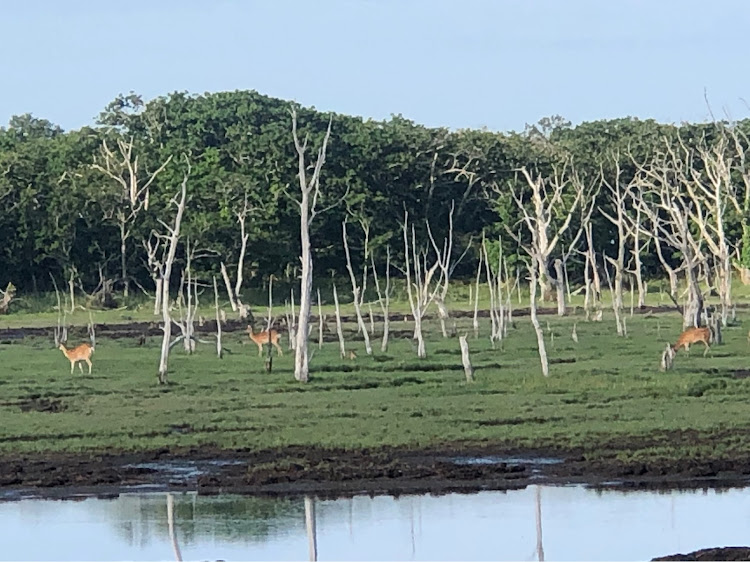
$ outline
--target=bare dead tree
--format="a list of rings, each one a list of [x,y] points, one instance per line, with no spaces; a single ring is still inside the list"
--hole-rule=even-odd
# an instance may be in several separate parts
[[[364,341],[367,355],[372,355],[372,349],[369,334],[362,315],[361,308],[361,296],[360,294],[361,288],[357,281],[352,265],[349,248],[346,226],[346,221],[342,222],[343,245],[345,253],[347,270],[349,274],[352,286],[353,296],[353,304],[357,321],[358,329],[362,334]],[[365,276],[366,278],[366,269]]]
[[[156,231],[151,231],[148,238],[144,239],[142,243],[147,255],[147,265],[155,287],[153,315],[160,315],[162,307],[161,300],[163,295],[161,273],[163,265],[161,258],[164,252],[160,252],[162,240]]]
[[[166,167],[172,159],[171,155],[153,172],[141,170],[138,155],[134,153],[134,139],[116,139],[116,148],[112,148],[106,140],[102,141],[98,157],[91,167],[99,171],[112,180],[115,190],[112,197],[102,199],[106,202],[103,209],[104,219],[113,220],[117,224],[120,236],[120,263],[123,286],[123,293],[126,298],[129,294],[129,279],[127,267],[127,245],[136,219],[141,210],[148,210],[149,202],[149,190],[155,179]]]
[[[684,178],[683,184],[689,194],[692,204],[687,207],[692,223],[698,228],[702,240],[712,254],[717,267],[717,290],[720,300],[722,325],[726,327],[732,303],[731,293],[732,285],[732,253],[728,239],[726,223],[730,207],[738,214],[742,213],[738,195],[734,186],[732,157],[729,152],[729,140],[726,135],[721,135],[712,146],[707,146],[704,138],[698,146],[697,152],[702,164],[702,169],[695,165],[689,168],[690,177]],[[683,152],[690,151],[680,138],[680,144]]]
[[[172,319],[170,309],[169,289],[173,265],[180,237],[182,220],[185,212],[187,195],[187,185],[191,171],[190,162],[186,159],[187,169],[184,174],[180,189],[179,194],[172,198],[171,204],[176,207],[175,217],[171,225],[160,219],[160,223],[165,230],[164,234],[158,233],[156,237],[162,241],[163,257],[159,262],[159,273],[161,288],[161,307],[163,323],[162,327],[163,335],[159,368],[159,384],[168,384],[168,359],[171,346],[171,339]]]
[[[659,227],[661,220],[656,213],[651,217],[652,229],[649,233],[654,244],[660,263],[668,275],[670,286],[670,294],[675,300],[678,290],[678,273],[684,269],[684,264],[677,269],[673,268],[663,254],[661,238],[659,231]],[[639,209],[643,208],[642,204],[638,204]],[[638,201],[644,201],[641,197]]]
[[[595,190],[586,188],[575,170],[566,166],[561,167],[554,166],[551,176],[545,177],[540,174],[533,175],[524,167],[519,170],[531,191],[530,198],[530,210],[521,190],[510,183],[508,187],[512,198],[522,215],[521,222],[529,233],[531,239],[528,244],[523,241],[521,233],[506,225],[507,232],[517,243],[537,264],[537,278],[544,299],[550,294],[552,282],[549,272],[550,258],[560,239],[568,229],[576,211],[581,211],[582,221],[569,247],[569,253],[576,244],[583,230],[583,226],[590,216],[595,204]],[[567,190],[573,190],[573,199],[568,205],[563,198],[563,193]],[[558,314],[566,312],[564,300],[558,303]],[[562,217],[562,222],[553,225],[553,218]],[[495,183],[494,189],[498,194],[503,192]],[[562,284],[563,280],[559,279],[554,282]]]
[[[68,285],[69,290],[70,306],[69,311],[71,314],[75,312],[76,305],[75,304],[75,288],[76,278],[78,277],[78,273],[77,269],[75,265],[70,265],[68,268],[69,272]]]
[[[50,276],[52,280],[55,291],[57,304],[57,324],[54,333],[54,337],[55,347],[59,347],[63,343],[67,342],[67,327],[66,323],[67,307],[64,307],[56,281],[50,272]]]
[[[689,199],[685,196],[683,179],[688,169],[692,166],[689,153],[683,160],[669,144],[665,142],[666,150],[657,155],[651,163],[639,166],[636,180],[643,189],[644,196],[638,202],[642,211],[652,223],[658,251],[659,240],[663,240],[681,254],[686,274],[688,289],[688,301],[683,311],[683,327],[700,326],[703,307],[703,296],[698,282],[697,269],[702,259],[699,252],[700,245],[691,228],[691,212]],[[676,302],[676,294],[670,294],[671,298]]]
[[[466,335],[459,336],[460,349],[461,347],[462,362],[464,369],[466,380],[468,382],[473,382],[474,378],[474,369],[472,366],[470,358],[469,348]]]
[[[480,286],[481,274],[483,263],[484,252],[480,250],[477,270],[474,293],[474,311],[472,324],[474,332],[474,337],[478,339],[479,333],[479,327],[478,312],[479,306]],[[484,234],[483,239],[484,241]]]
[[[237,261],[237,271],[234,286],[232,285],[225,263],[221,262],[221,272],[227,291],[233,312],[238,313],[240,320],[246,319],[248,315],[248,310],[246,305],[242,303],[241,297],[241,293],[243,281],[244,261],[246,256],[247,244],[249,237],[249,233],[247,232],[246,223],[254,208],[249,202],[247,192],[244,196],[242,206],[235,210],[235,216],[240,229],[240,241],[241,245]]]
[[[297,118],[296,109],[292,106],[290,112],[292,119],[292,134],[298,158],[298,177],[300,189],[300,199],[296,200],[300,213],[301,259],[302,264],[300,304],[297,338],[295,349],[295,369],[294,374],[296,381],[307,382],[309,377],[309,362],[308,347],[312,284],[313,280],[313,264],[310,239],[310,226],[319,212],[318,202],[321,195],[320,184],[320,176],[325,160],[326,151],[331,132],[332,121],[330,120],[313,169],[312,175],[308,178],[306,156],[309,140],[306,135],[304,141],[300,141],[297,129]]]
[[[442,249],[435,241],[429,221],[426,221],[428,235],[434,251],[436,255],[437,263],[441,271],[439,290],[435,298],[435,302],[438,309],[438,314],[440,322],[442,335],[445,338],[449,336],[446,327],[446,321],[450,319],[450,315],[446,305],[446,300],[449,289],[450,282],[450,278],[455,268],[460,262],[466,254],[471,244],[471,240],[462,254],[455,262],[452,262],[453,240],[453,217],[455,204],[452,200],[448,219],[449,227],[448,233],[443,242]]]
[[[530,276],[530,313],[531,321],[537,337],[538,352],[540,359],[543,376],[549,377],[549,364],[546,351],[546,347],[544,339],[544,334],[539,322],[537,314],[537,302],[538,278],[537,268],[541,265],[536,261],[532,261],[528,265]]]
[[[429,306],[434,300],[440,289],[440,280],[433,286],[433,278],[439,267],[437,260],[432,266],[427,266],[427,253],[418,251],[414,226],[411,227],[411,246],[409,233],[408,212],[406,212],[402,228],[403,232],[405,252],[404,252],[407,293],[415,325],[414,337],[417,341],[417,354],[419,358],[426,358],[426,351],[422,326],[424,315]]]
[[[641,206],[636,203],[643,198],[638,191],[638,187],[631,183],[630,199],[629,203],[635,212],[625,214],[625,233],[632,241],[632,247],[630,251],[632,259],[633,268],[627,271],[634,276],[638,292],[638,309],[645,307],[645,301],[647,290],[647,286],[643,279],[643,275],[642,256],[649,242],[650,237],[643,233],[647,232],[643,227],[643,214]]]
[[[611,263],[614,269],[614,306],[621,311],[623,307],[623,276],[626,268],[625,257],[628,238],[627,223],[627,209],[631,194],[631,184],[623,185],[619,153],[612,155],[615,169],[613,182],[608,181],[602,171],[602,182],[607,188],[609,201],[614,208],[614,214],[610,214],[599,206],[599,212],[616,227],[618,240],[616,256],[613,258],[605,255],[605,259]],[[618,335],[620,332],[620,325],[618,321]]]
[[[216,341],[216,347],[217,355],[219,359],[223,358],[222,337],[222,331],[220,310],[219,303],[219,296],[217,283],[216,276],[213,276],[213,285],[215,300],[215,310],[217,330]]]
[[[380,307],[383,314],[383,335],[381,345],[381,351],[385,353],[388,348],[390,329],[390,318],[389,314],[390,310],[391,284],[391,278],[390,274],[391,264],[391,257],[390,246],[386,246],[385,286],[382,292],[377,271],[374,260],[374,255],[371,253],[371,268]]]
[[[613,289],[611,276],[606,262],[608,259],[611,263],[615,261],[604,254],[605,259],[604,268],[612,302],[612,306],[615,318],[616,324],[617,335],[622,337],[626,335],[625,330],[624,319],[622,316],[622,306],[618,306],[616,291],[617,290]]]
[[[324,317],[322,309],[322,305],[320,289],[318,287],[317,292],[317,299],[318,315],[319,325],[318,344],[318,348],[322,349],[324,334],[325,317]]]
[[[274,319],[273,318],[273,281],[274,277],[272,274],[269,278],[268,293],[268,303],[266,319],[266,333],[268,337],[266,344],[266,354],[264,363],[266,372],[271,373],[273,366],[273,337],[272,328]]]
[[[583,254],[585,258],[584,271],[585,294],[584,301],[584,308],[586,315],[586,319],[589,320],[593,311],[599,307],[599,302],[601,298],[601,282],[598,270],[596,255],[593,239],[592,227],[591,222],[584,227],[586,238],[586,250]]]
[[[191,247],[189,238],[186,244],[186,264],[181,276],[178,294],[177,303],[179,314],[179,320],[171,320],[180,328],[181,334],[180,339],[182,340],[185,351],[191,355],[195,350],[196,345],[195,330],[194,325],[199,303],[197,288],[197,280],[193,277],[192,264],[196,254],[196,250],[195,246]],[[176,343],[172,341],[172,346]]]
[[[747,153],[750,148],[750,140],[740,127],[735,125],[721,129],[728,135],[729,143],[734,153],[734,157],[732,161],[732,171],[742,182],[741,197],[740,193],[734,192],[732,199],[732,203],[735,208],[740,210],[742,233],[741,243],[737,247],[738,266],[743,284],[750,284],[750,268],[748,268],[750,257],[750,168],[747,164]]]
[[[336,286],[334,282],[333,287],[333,294],[335,310],[336,328],[340,349],[341,358],[346,358],[346,349],[342,326],[339,301]]]
[[[294,350],[296,343],[296,338],[297,328],[295,314],[296,316],[295,307],[294,290],[292,287],[290,290],[290,296],[289,307],[287,315],[287,325],[289,333],[289,349]]]
[[[96,346],[96,338],[95,325],[92,314],[89,310],[89,321],[87,325],[87,333],[88,333],[92,350],[95,350]]]
[[[489,311],[491,323],[490,341],[494,349],[495,342],[502,340],[505,334],[504,326],[505,322],[505,316],[503,310],[502,281],[502,244],[499,240],[498,247],[499,251],[498,256],[498,266],[494,272],[491,266],[489,254],[486,240],[483,232],[482,241],[482,251],[484,263],[490,302]]]

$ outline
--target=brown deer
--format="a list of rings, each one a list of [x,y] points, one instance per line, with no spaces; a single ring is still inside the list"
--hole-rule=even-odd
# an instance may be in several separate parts
[[[682,332],[677,341],[672,347],[673,351],[676,352],[683,346],[689,354],[690,345],[695,343],[702,342],[705,346],[704,356],[708,353],[710,346],[711,333],[709,327],[691,327]]]
[[[248,324],[247,331],[250,339],[258,346],[259,352],[259,356],[262,356],[263,350],[263,345],[269,343],[269,331],[254,332],[252,326]],[[270,342],[276,349],[279,356],[283,355],[283,352],[279,344],[280,336],[277,330],[271,329],[270,332]]]
[[[73,374],[75,364],[77,363],[82,374],[84,372],[81,363],[85,361],[88,365],[89,371],[91,375],[92,367],[91,355],[94,353],[94,349],[90,344],[84,343],[72,349],[67,349],[64,344],[60,343],[59,348],[71,364],[71,374]]]

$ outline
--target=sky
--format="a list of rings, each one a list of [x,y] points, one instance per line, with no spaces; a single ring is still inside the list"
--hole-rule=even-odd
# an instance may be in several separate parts
[[[574,123],[629,116],[666,122],[710,120],[709,104],[716,117],[742,118],[750,114],[750,24],[750,2],[743,0],[378,0],[130,0],[123,2],[96,0],[0,0],[3,47],[0,53],[0,124],[6,124],[12,115],[27,113],[52,121],[67,130],[94,124],[97,116],[118,94],[135,91],[147,100],[181,90],[196,94],[247,89],[320,109],[379,120],[396,113],[427,126],[518,131],[546,116],[560,115]]]

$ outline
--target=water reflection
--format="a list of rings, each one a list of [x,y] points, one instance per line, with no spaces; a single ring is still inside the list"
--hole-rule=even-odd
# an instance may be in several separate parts
[[[122,495],[115,499],[87,499],[76,501],[26,500],[0,503],[0,559],[13,560],[299,560],[307,557],[311,560],[545,560],[634,560],[716,546],[744,545],[750,543],[750,489],[719,492],[630,493],[593,491],[578,487],[533,487],[522,490],[465,495],[380,497],[359,496],[340,500],[324,500],[311,497],[288,499],[229,496],[202,497],[194,494]]]

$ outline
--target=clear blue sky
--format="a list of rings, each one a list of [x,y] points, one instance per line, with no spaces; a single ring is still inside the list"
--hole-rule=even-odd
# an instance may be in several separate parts
[[[196,93],[247,89],[336,112],[383,119],[396,112],[427,126],[482,127],[503,131],[516,130],[547,115],[559,114],[574,122],[629,116],[671,122],[707,120],[704,88],[715,113],[740,118],[750,113],[742,99],[750,99],[750,2],[743,0],[212,0],[65,0],[5,0],[1,5],[3,47],[0,51],[0,123],[6,124],[11,115],[30,112],[69,129],[93,123],[96,116],[118,93],[138,92],[148,99],[176,91]]]

